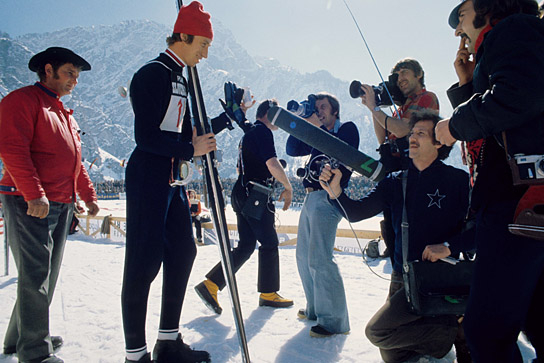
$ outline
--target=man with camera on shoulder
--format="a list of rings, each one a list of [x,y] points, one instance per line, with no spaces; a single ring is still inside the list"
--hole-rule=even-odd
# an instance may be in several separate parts
[[[392,134],[398,139],[405,137],[410,131],[410,119],[413,112],[429,109],[439,111],[439,104],[437,96],[432,92],[426,90],[424,82],[424,72],[420,64],[417,60],[410,58],[406,58],[397,62],[391,72],[395,76],[391,78],[392,82],[386,82],[390,88],[397,87],[400,93],[392,89],[389,90],[393,96],[396,105],[400,105],[399,114],[394,113],[393,116],[389,116],[381,110],[380,105],[376,105],[376,95],[375,88],[365,83],[361,86],[364,93],[360,96],[362,104],[366,106],[371,112],[373,117],[375,133],[379,143],[382,144],[386,139],[386,131]],[[381,97],[388,98],[387,91],[383,90]],[[395,97],[398,93],[399,97]]]
[[[543,182],[544,175],[541,162],[544,158],[544,51],[544,22],[539,17],[538,3],[533,0],[467,0],[455,7],[449,16],[449,24],[467,45],[467,52],[475,55],[470,81],[448,92],[464,93],[464,102],[456,107],[451,118],[440,121],[436,127],[437,139],[443,144],[450,145],[457,140],[471,142],[483,138],[482,146],[475,153],[471,207],[476,212],[476,241],[478,252],[472,285],[464,323],[467,342],[474,360],[480,362],[521,362],[522,358],[517,343],[519,333],[523,328],[534,347],[539,361],[544,357],[544,332],[542,328],[544,299],[544,241],[528,236],[525,232],[539,229],[538,221],[543,217],[541,209],[544,199]],[[524,229],[511,229],[523,215],[532,215],[534,224],[528,223]]]
[[[331,160],[327,155],[290,135],[287,141],[286,151],[288,155],[298,157],[310,155],[310,160],[298,175],[302,177],[306,195],[299,219],[296,252],[297,265],[307,301],[306,308],[299,311],[298,316],[302,319],[314,320],[317,324],[310,329],[310,337],[328,337],[337,334],[346,334],[350,330],[347,306],[342,277],[333,257],[333,253],[337,226],[341,219],[341,215],[327,199],[327,194],[319,183],[320,169]],[[330,93],[322,92],[315,95],[310,95],[307,104],[312,104],[315,100],[315,108],[301,117],[332,134],[356,149],[359,145],[359,135],[356,125],[352,122],[340,122],[340,105],[338,99]],[[347,188],[351,174],[345,167],[339,166],[343,173],[340,188]]]
[[[403,277],[403,261],[428,260],[433,262],[472,248],[473,237],[470,229],[462,233],[468,204],[469,186],[467,173],[441,162],[449,156],[451,147],[442,145],[435,139],[434,128],[440,118],[432,112],[413,113],[411,121],[412,128],[409,137],[409,165],[407,170],[390,174],[376,185],[370,193],[358,201],[351,199],[343,193],[339,183],[343,171],[325,166],[319,178],[322,186],[328,194],[329,199],[340,213],[352,223],[375,216],[386,208],[391,210],[393,227],[396,238],[394,252],[395,256],[388,299],[383,307],[371,318],[366,328],[366,334],[369,340],[380,349],[381,356],[385,362],[402,362],[425,354],[439,359],[450,351],[459,329],[456,315],[420,316],[413,313],[407,299]],[[403,213],[408,225],[408,238],[404,239],[402,235]],[[403,256],[403,241],[407,246],[407,256]]]
[[[379,150],[383,161],[388,169],[398,170],[406,164],[407,156],[408,142],[405,137],[410,131],[410,119],[414,111],[433,110],[438,114],[439,110],[439,104],[437,96],[432,92],[426,90],[424,82],[424,72],[419,62],[411,58],[404,58],[397,62],[391,71],[391,75],[388,82],[384,82],[394,100],[389,100],[389,95],[382,85],[382,89],[365,84],[361,85],[361,90],[357,92],[360,96],[362,104],[368,107],[372,114],[375,133],[378,141],[381,146]],[[393,245],[395,237],[391,223],[390,211],[386,209],[383,213],[384,219],[381,223],[382,236],[389,252],[395,249]],[[398,115],[395,111],[391,117],[383,112],[380,106],[385,105],[392,105],[393,101],[399,106]],[[391,254],[391,260],[393,260],[395,255]],[[379,92],[377,96],[375,89]],[[390,141],[384,144],[386,140]]]

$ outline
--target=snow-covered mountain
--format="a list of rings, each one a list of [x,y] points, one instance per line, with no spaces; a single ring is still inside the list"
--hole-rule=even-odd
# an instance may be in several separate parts
[[[119,86],[127,86],[134,72],[146,62],[155,57],[166,48],[165,38],[172,29],[168,26],[144,20],[123,22],[112,26],[75,27],[49,33],[31,34],[10,38],[8,34],[0,33],[0,97],[15,89],[34,82],[37,77],[27,69],[28,61],[33,54],[51,46],[61,46],[69,48],[86,58],[92,64],[92,71],[81,73],[78,85],[72,94],[63,100],[67,106],[74,109],[74,114],[83,132],[84,156],[88,167],[92,164],[90,172],[93,180],[124,178],[123,160],[128,159],[134,146],[133,125],[133,115],[128,98],[122,98],[118,92]],[[216,20],[214,24],[215,38],[207,59],[198,66],[208,117],[214,117],[223,111],[217,99],[223,98],[223,86],[225,81],[233,81],[239,86],[249,86],[257,101],[275,96],[284,107],[290,99],[303,100],[311,93],[326,91],[336,95],[341,101],[341,120],[352,120],[358,125],[361,137],[360,150],[375,156],[376,143],[368,110],[349,96],[349,84],[333,77],[328,71],[303,74],[272,59],[253,58],[238,44],[229,30]],[[218,144],[223,153],[223,161],[220,167],[221,176],[234,177],[238,142],[242,134],[238,128],[232,131],[223,131],[218,137]],[[290,171],[294,171],[304,161],[293,159],[285,155],[284,145],[288,135],[280,130],[275,133],[278,156],[287,160]],[[253,121],[256,107],[248,111],[248,118]]]

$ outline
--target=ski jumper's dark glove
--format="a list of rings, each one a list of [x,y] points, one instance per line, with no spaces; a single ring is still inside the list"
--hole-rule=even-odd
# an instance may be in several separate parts
[[[245,90],[237,88],[235,83],[229,81],[225,83],[224,88],[225,96],[225,100],[219,99],[220,102],[227,115],[232,121],[237,123],[241,127],[245,123],[246,119],[244,112],[240,106],[243,96]]]

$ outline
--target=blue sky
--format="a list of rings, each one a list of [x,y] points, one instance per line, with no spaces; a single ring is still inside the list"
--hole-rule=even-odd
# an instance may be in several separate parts
[[[324,69],[335,76],[347,81],[358,79],[366,83],[377,84],[380,80],[356,27],[342,0],[201,0],[205,9],[232,31],[236,39],[251,55],[277,58],[282,63],[306,73]],[[452,66],[458,43],[447,23],[447,18],[452,8],[458,4],[460,0],[346,0],[358,22],[380,69],[385,79],[395,62],[404,57],[413,57],[420,61],[426,73],[426,84],[428,89],[438,94],[444,115],[452,111],[444,91],[457,80]],[[176,15],[174,0],[86,0],[58,0],[54,1],[34,0],[0,0],[0,30],[14,36],[29,33],[50,31],[80,25],[114,24],[124,20],[147,19],[169,25],[174,23]]]

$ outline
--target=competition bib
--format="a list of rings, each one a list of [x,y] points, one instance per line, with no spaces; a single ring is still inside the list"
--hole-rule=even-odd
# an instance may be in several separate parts
[[[160,125],[160,129],[164,131],[168,131],[177,133],[181,133],[184,116],[187,104],[187,85],[182,73],[172,72],[172,92],[168,108],[164,117]]]

